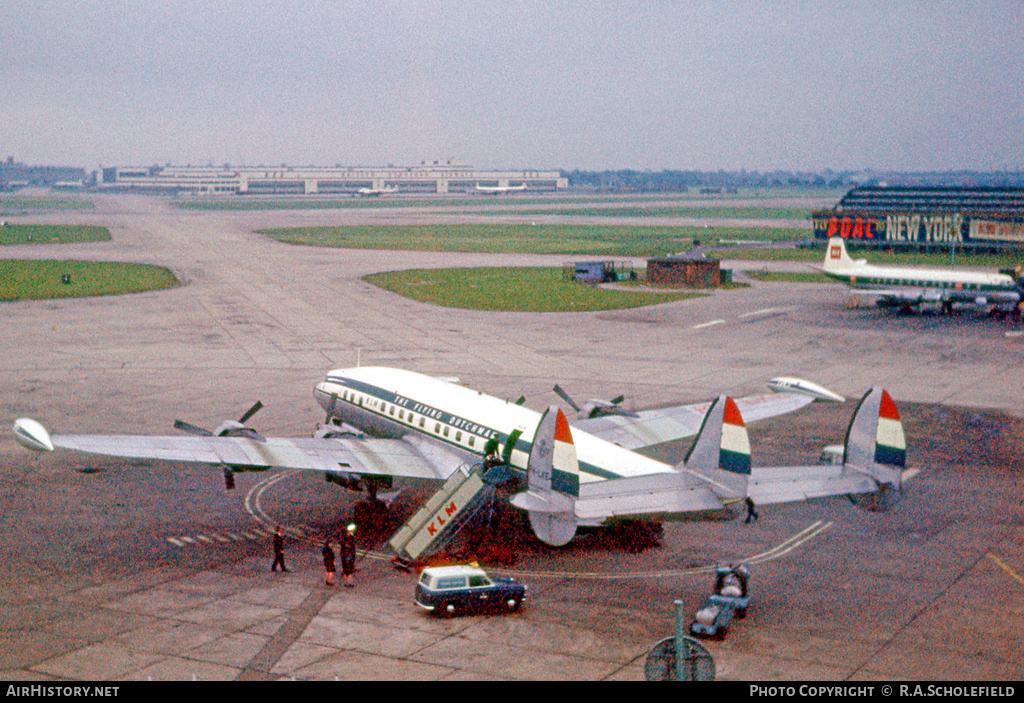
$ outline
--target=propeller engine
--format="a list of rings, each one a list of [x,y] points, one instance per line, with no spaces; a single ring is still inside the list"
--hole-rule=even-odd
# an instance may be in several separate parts
[[[577,419],[586,419],[610,415],[619,415],[629,417],[638,417],[637,413],[623,408],[621,404],[625,398],[623,394],[609,400],[599,399],[589,399],[581,408],[557,383],[553,388],[554,392],[562,398],[577,414]]]
[[[245,437],[265,444],[266,439],[254,430],[243,424],[264,407],[262,402],[258,401],[240,417],[238,421],[225,420],[213,431],[179,420],[175,420],[173,428],[196,436]],[[224,465],[224,472],[226,489],[230,490],[235,487],[234,472],[240,468]]]

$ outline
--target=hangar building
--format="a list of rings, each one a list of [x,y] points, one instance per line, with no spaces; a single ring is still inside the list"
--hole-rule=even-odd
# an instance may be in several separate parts
[[[861,186],[850,190],[833,209],[812,212],[815,240],[822,241],[834,236],[842,236],[863,246],[885,248],[949,249],[952,245],[968,251],[999,251],[1024,248],[1024,188],[903,187]]]

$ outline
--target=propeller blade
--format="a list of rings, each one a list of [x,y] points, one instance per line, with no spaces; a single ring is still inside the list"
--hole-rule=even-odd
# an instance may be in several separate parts
[[[580,408],[564,390],[556,383],[552,390],[558,395],[572,408],[579,413]]]
[[[203,428],[198,427],[180,420],[175,420],[174,424],[174,428],[188,433],[200,436],[213,436],[212,432]]]
[[[504,447],[502,459],[505,464],[511,464],[511,455],[517,441],[522,434],[522,430],[518,429],[514,429],[509,435]]]
[[[258,401],[237,421],[241,424],[243,424],[249,419],[258,411],[263,407],[262,401]]]

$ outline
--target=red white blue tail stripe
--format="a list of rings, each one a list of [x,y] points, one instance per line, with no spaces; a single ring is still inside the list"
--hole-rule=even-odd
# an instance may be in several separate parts
[[[901,467],[906,467],[906,442],[903,428],[898,411],[888,392],[883,390],[880,402],[874,461],[878,463]]]

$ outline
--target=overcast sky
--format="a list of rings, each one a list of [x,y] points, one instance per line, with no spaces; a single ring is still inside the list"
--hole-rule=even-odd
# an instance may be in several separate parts
[[[608,2],[417,0],[340,1],[16,0],[0,6],[0,157],[27,163],[76,166],[174,164],[406,165],[451,160],[487,168],[770,170],[1024,170],[1024,1],[958,2],[931,0]]]

